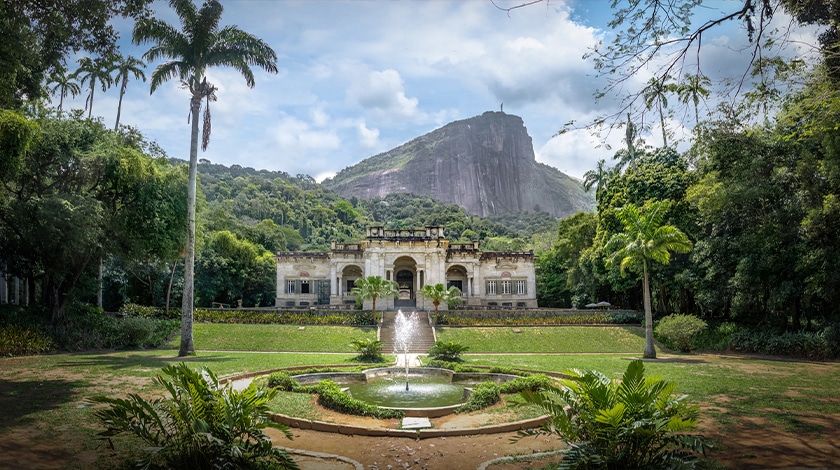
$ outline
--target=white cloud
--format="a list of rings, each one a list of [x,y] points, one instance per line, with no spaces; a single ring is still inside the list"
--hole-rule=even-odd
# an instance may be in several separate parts
[[[361,146],[372,149],[377,148],[379,145],[378,136],[379,138],[379,130],[374,128],[375,129],[369,129],[364,122],[360,122],[357,126],[358,133],[361,140]]]
[[[398,119],[416,119],[423,116],[418,109],[418,98],[408,98],[405,93],[404,82],[397,70],[388,69],[380,71],[370,71],[356,78],[347,89],[347,96],[350,101],[360,106],[367,111]]]

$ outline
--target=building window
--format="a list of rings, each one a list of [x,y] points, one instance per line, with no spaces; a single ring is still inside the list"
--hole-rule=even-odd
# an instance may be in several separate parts
[[[488,281],[487,288],[488,286],[487,293],[489,295],[496,295],[496,281]]]
[[[511,281],[507,280],[503,280],[505,281],[501,281],[502,293],[504,295],[510,295],[511,293]]]
[[[310,292],[310,288],[309,281],[307,280],[302,280],[300,284],[300,293],[303,294],[309,294]]]
[[[288,280],[287,283],[286,293],[289,294],[295,294],[295,281],[293,280]]]
[[[526,281],[524,280],[517,280],[516,283],[516,291],[517,295],[525,295],[526,293]]]

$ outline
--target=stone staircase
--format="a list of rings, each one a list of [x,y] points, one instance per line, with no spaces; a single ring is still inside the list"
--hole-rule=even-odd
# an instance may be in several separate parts
[[[413,328],[414,332],[410,346],[409,354],[425,354],[433,346],[435,341],[433,329],[429,323],[428,314],[425,312],[416,312],[414,315],[414,321]],[[382,350],[383,354],[390,354],[394,353],[395,343],[395,320],[398,313],[394,311],[383,312],[383,319],[379,329],[379,339],[383,342],[383,346]],[[396,351],[399,354],[404,353],[404,350]]]

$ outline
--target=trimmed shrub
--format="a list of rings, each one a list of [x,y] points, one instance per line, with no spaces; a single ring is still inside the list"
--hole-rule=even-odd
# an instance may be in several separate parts
[[[380,408],[357,399],[342,391],[338,384],[330,380],[323,380],[317,384],[318,403],[331,410],[343,413],[361,416],[368,416],[380,419],[400,418],[404,417],[404,412],[396,410]]]
[[[543,374],[537,374],[531,376],[521,377],[505,383],[499,384],[489,381],[483,382],[474,388],[467,402],[455,410],[456,413],[465,413],[489,407],[499,402],[502,394],[506,394],[519,393],[523,391],[530,391],[535,392],[547,387],[552,383],[552,379]]]
[[[283,391],[298,393],[317,394],[317,400],[320,405],[333,411],[360,416],[368,416],[380,419],[401,418],[405,415],[400,411],[380,408],[354,398],[343,391],[340,386],[330,379],[321,380],[317,385],[307,386],[301,386],[291,375],[288,371],[279,371],[269,375],[267,386],[272,389],[276,388]],[[303,373],[327,372],[323,370],[316,371],[295,371]]]
[[[122,338],[121,342],[123,346],[132,347],[139,347],[145,345],[151,336],[154,330],[154,325],[155,321],[150,318],[142,317],[128,317],[119,321],[118,325],[121,332]]]
[[[372,326],[376,323],[369,311],[329,311],[309,310],[287,311],[261,311],[230,309],[211,310],[205,309],[195,309],[194,314],[195,322],[214,323],[243,324],[284,324],[307,325],[333,325],[356,326]]]
[[[468,401],[456,409],[454,413],[465,413],[489,407],[499,402],[501,398],[500,388],[498,384],[491,382],[483,382],[473,389]]]
[[[451,370],[455,372],[483,372],[483,369],[467,366],[457,362],[444,361],[438,360],[432,360],[425,364],[426,367],[439,368]]]
[[[436,341],[432,348],[428,352],[429,356],[430,356],[437,360],[452,362],[462,362],[460,355],[469,349],[468,347],[453,341],[443,342],[445,341]]]
[[[276,388],[282,391],[292,392],[301,385],[286,371],[279,371],[270,374],[266,384],[270,388]]]
[[[701,332],[707,328],[706,322],[692,315],[672,314],[661,319],[656,326],[654,331],[658,338],[684,352],[690,352],[694,338]]]

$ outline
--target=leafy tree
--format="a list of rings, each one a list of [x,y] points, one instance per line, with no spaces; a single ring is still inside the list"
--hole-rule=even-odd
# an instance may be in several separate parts
[[[672,225],[661,225],[670,206],[670,201],[650,201],[641,210],[633,204],[627,204],[615,214],[624,226],[625,231],[612,236],[605,247],[607,253],[611,253],[609,260],[610,265],[619,264],[622,275],[629,269],[643,273],[643,289],[644,295],[646,344],[644,354],[644,358],[656,358],[656,353],[653,341],[653,324],[651,307],[649,273],[648,265],[652,262],[666,264],[670,262],[671,252],[684,253],[689,251],[692,245],[685,234]]]
[[[119,36],[112,20],[119,18],[140,18],[150,14],[148,7],[152,0],[116,0],[102,1],[80,0],[17,0],[0,2],[0,38],[0,55],[3,59],[3,65],[0,69],[0,107],[16,108],[27,101],[36,101],[44,97],[47,90],[43,85],[48,77],[63,73],[68,57],[81,51],[97,56],[104,57],[116,53]]]
[[[447,289],[444,284],[438,283],[433,285],[429,284],[422,286],[418,293],[431,300],[434,306],[435,315],[437,315],[439,306],[442,303],[449,303],[456,299],[460,300],[461,291],[455,285],[451,286]]]
[[[359,301],[372,300],[372,305],[373,317],[377,319],[376,308],[376,303],[377,299],[383,297],[394,296],[398,294],[398,287],[394,281],[385,280],[380,276],[368,276],[355,281],[354,286],[350,293],[354,297]]]
[[[115,125],[115,131],[119,126],[122,102],[128,83],[129,75],[133,75],[135,79],[147,80],[143,71],[145,63],[131,56],[125,57],[119,56],[114,64],[114,69],[117,73],[114,77],[114,84],[120,83],[120,94]]]
[[[85,110],[88,110],[88,118],[91,118],[92,114],[93,101],[97,82],[104,93],[113,83],[113,77],[110,75],[113,70],[113,64],[110,59],[103,57],[92,58],[88,57],[84,57],[79,60],[79,67],[73,75],[73,78],[79,78],[81,85],[85,85],[87,81],[89,90],[85,103]]]
[[[190,116],[192,120],[190,143],[190,162],[188,192],[188,221],[186,251],[184,292],[182,303],[182,330],[179,356],[194,354],[192,334],[192,316],[194,303],[195,221],[195,207],[199,117],[202,101],[206,100],[203,131],[202,148],[206,149],[210,136],[209,101],[215,101],[216,87],[207,81],[205,75],[207,68],[215,66],[231,66],[241,73],[249,87],[254,87],[255,83],[251,66],[257,66],[271,73],[277,73],[276,54],[267,44],[258,38],[234,26],[219,27],[223,7],[217,0],[209,0],[198,10],[190,0],[171,0],[170,5],[179,17],[183,30],[179,30],[165,22],[155,18],[138,21],[133,32],[133,43],[141,44],[150,42],[154,44],[142,57],[148,62],[166,58],[170,60],[158,66],[151,76],[151,94],[167,80],[177,77],[190,92]]]
[[[61,320],[90,262],[109,254],[136,256],[142,252],[161,254],[181,242],[175,231],[185,215],[177,210],[177,191],[167,181],[171,176],[166,161],[151,159],[137,142],[105,129],[100,122],[82,119],[78,116],[68,119],[45,116],[37,122],[40,132],[24,150],[15,171],[0,173],[0,249],[11,273],[39,282],[52,322]]]

